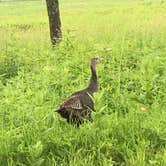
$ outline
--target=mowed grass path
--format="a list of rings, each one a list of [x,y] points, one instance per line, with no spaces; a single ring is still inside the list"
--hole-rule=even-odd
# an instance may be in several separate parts
[[[41,166],[65,165],[76,166],[91,166],[95,165],[108,166],[114,165],[137,166],[166,166],[166,3],[162,1],[121,1],[105,0],[101,1],[97,0],[86,1],[80,0],[60,0],[62,23],[63,39],[60,45],[53,49],[50,46],[47,15],[45,1],[15,2],[1,2],[0,5],[0,166],[30,165]],[[90,75],[89,61],[92,56],[99,56],[104,59],[98,67],[98,72],[100,88],[99,92],[95,94],[95,105],[97,112],[93,113],[94,123],[86,123],[79,128],[69,125],[58,115],[54,111],[62,100],[73,92],[87,86]]]

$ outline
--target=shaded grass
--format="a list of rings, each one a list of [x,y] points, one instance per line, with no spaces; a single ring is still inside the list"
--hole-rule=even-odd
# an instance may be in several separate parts
[[[6,3],[6,7],[0,4],[0,12],[1,16],[0,25],[0,69],[0,141],[0,165],[129,165],[133,166],[144,165],[160,165],[162,166],[166,164],[166,132],[165,128],[166,120],[166,115],[165,111],[166,105],[166,59],[165,55],[166,49],[166,31],[164,19],[166,6],[162,3],[149,3],[137,1],[133,3],[124,2],[114,3],[107,1],[100,2],[103,6],[99,5],[97,0],[87,3],[83,1],[75,1],[71,3],[62,0],[62,17],[64,38],[61,44],[53,50],[49,44],[47,17],[44,3],[36,2],[22,2]],[[90,73],[88,63],[90,58],[97,55],[103,58],[102,62],[98,67],[99,82],[101,88],[99,93],[95,94],[95,105],[97,112],[93,114],[94,122],[84,124],[78,129],[73,126],[67,125],[65,121],[56,114],[53,111],[64,98],[73,92],[85,87],[88,82]],[[12,14],[10,8],[14,9]]]

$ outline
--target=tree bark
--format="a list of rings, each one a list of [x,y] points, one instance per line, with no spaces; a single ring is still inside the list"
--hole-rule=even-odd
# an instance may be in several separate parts
[[[59,6],[59,1],[57,0],[46,0],[47,9],[49,21],[50,33],[51,42],[54,47],[60,40],[62,36],[61,27],[60,13]]]

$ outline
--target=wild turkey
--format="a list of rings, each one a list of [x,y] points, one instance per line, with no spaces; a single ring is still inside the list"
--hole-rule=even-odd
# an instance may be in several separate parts
[[[60,108],[57,110],[55,111],[57,112],[64,118],[66,119],[68,123],[73,123],[77,125],[78,126],[84,122],[84,120],[87,120],[92,121],[91,112],[96,110],[94,108],[94,103],[92,98],[93,94],[93,93],[98,91],[98,83],[96,71],[96,65],[99,61],[99,58],[92,58],[90,63],[91,73],[90,83],[89,83],[88,87],[80,91],[78,91],[74,93],[63,102],[60,104]]]

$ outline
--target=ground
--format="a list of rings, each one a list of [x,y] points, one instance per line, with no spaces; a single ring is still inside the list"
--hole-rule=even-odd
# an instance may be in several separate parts
[[[166,1],[120,0],[116,1],[110,0],[93,0],[89,1],[81,0],[61,0],[60,4],[62,23],[63,39],[60,45],[52,49],[49,38],[48,17],[47,19],[46,5],[44,1],[30,1],[0,2],[0,143],[0,165],[3,166],[23,165],[48,166],[58,165],[83,166],[87,165],[91,166],[95,165],[108,166],[114,165],[135,166],[166,166],[166,60]],[[89,63],[90,57],[98,56],[102,58],[102,62],[97,66],[100,88],[100,90],[94,97],[96,112],[92,114],[94,119],[93,123],[86,123],[78,128],[68,124],[53,110],[57,109],[60,102],[72,93],[87,86],[90,75]]]

